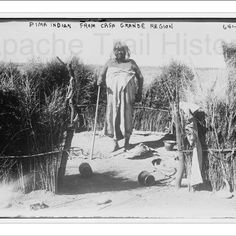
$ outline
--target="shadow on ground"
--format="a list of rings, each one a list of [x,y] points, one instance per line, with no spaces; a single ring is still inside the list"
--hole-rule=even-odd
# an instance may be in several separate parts
[[[127,159],[134,160],[141,160],[146,159],[152,157],[153,157],[153,153],[151,152],[148,153],[141,156],[128,157]]]
[[[175,140],[175,136],[171,134],[166,134],[165,136],[160,139],[156,140],[141,142],[133,144],[131,144],[131,148],[133,148],[141,143],[142,143],[147,146],[154,149],[159,148],[164,146],[164,142],[162,141],[169,140]]]
[[[77,194],[94,193],[112,191],[116,191],[129,190],[139,188],[141,187],[138,181],[133,181],[129,179],[117,176],[117,172],[109,171],[111,172],[98,173],[94,173],[92,177],[88,178],[83,178],[80,174],[74,175],[68,175],[64,177],[64,183],[62,187],[61,186],[60,194],[66,194],[70,195]]]
[[[212,192],[213,189],[212,188],[210,181],[205,181],[204,183],[199,185],[197,189],[197,191],[205,191]]]
[[[160,139],[156,140],[142,142],[134,143],[135,144],[130,144],[130,149],[131,149],[137,146],[142,143],[143,144],[149,147],[149,148],[156,149],[164,146],[164,142],[162,141],[167,140],[174,140],[174,136],[170,134],[166,134],[165,136]],[[142,160],[148,158],[153,157],[153,153],[151,152],[149,152],[144,155],[140,157],[141,156],[130,157],[127,159],[136,160]]]
[[[131,190],[133,189],[142,188],[142,186],[136,181],[118,175],[118,172],[114,171],[109,171],[102,173],[94,173],[92,177],[88,178],[83,178],[80,174],[72,175],[68,175],[64,177],[64,183],[60,190],[59,194],[65,194],[72,195],[76,194],[97,193],[115,191]],[[167,134],[164,137],[158,140],[147,141],[142,143],[147,146],[154,149],[164,146],[163,140],[171,139]],[[131,149],[132,148],[140,144],[141,142],[132,144]],[[148,155],[141,159],[149,158],[153,155]]]

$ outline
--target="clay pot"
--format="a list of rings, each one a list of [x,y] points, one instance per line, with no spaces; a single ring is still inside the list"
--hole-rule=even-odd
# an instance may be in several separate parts
[[[168,151],[172,151],[174,146],[176,145],[176,141],[170,140],[165,140],[164,143],[165,149]]]
[[[150,186],[154,185],[155,181],[155,180],[154,176],[150,174],[150,173],[146,171],[142,171],[138,176],[138,182],[142,185],[146,186]]]
[[[93,174],[92,168],[91,167],[88,163],[84,162],[85,163],[80,164],[79,169],[79,173],[80,171],[81,176],[87,178],[92,176]]]

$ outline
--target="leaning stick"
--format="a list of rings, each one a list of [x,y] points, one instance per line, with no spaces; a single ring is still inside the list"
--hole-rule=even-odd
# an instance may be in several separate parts
[[[94,145],[95,141],[96,130],[97,122],[98,110],[99,104],[100,90],[100,86],[98,86],[98,92],[96,105],[95,118],[94,125],[93,138],[92,143],[90,156],[90,160],[94,159],[93,158]]]
[[[61,64],[66,66],[66,62],[65,64],[58,56],[56,57]]]

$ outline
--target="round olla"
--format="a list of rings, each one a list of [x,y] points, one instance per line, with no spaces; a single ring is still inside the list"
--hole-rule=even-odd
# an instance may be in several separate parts
[[[82,163],[81,165],[80,163],[79,170],[79,171],[82,177],[86,177],[87,178],[92,176],[93,172],[91,166],[87,163]]]
[[[164,143],[165,149],[168,151],[172,151],[174,146],[176,145],[176,141],[170,140],[165,140]]]
[[[150,174],[150,173],[146,171],[142,171],[138,176],[138,182],[142,185],[146,186],[150,186],[154,185],[155,181],[155,180],[154,176]]]

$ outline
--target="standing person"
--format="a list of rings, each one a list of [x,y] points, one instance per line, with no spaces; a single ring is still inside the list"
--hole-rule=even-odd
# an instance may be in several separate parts
[[[187,138],[189,143],[193,148],[192,158],[192,162],[190,172],[189,186],[190,190],[195,190],[199,184],[202,184],[203,182],[202,175],[201,171],[202,173],[202,147],[201,143],[199,139],[199,134],[197,124],[195,117],[193,117],[191,123],[190,123],[185,127],[186,133]]]
[[[189,172],[189,189],[193,191],[197,189],[199,185],[203,183],[202,173],[203,155],[202,146],[205,142],[205,140],[200,140],[205,138],[205,132],[204,127],[200,124],[204,122],[204,114],[200,107],[198,105],[191,103],[184,102],[180,102],[180,107],[183,112],[183,118],[184,122],[182,123],[186,123],[185,128],[186,137],[190,146],[192,147],[192,155],[191,166]],[[200,123],[200,117],[202,122]]]
[[[139,68],[134,60],[130,59],[130,51],[127,45],[119,41],[114,44],[112,55],[113,56],[105,65],[102,69],[97,84],[101,85],[102,81],[106,83],[107,91],[107,99],[106,122],[106,126],[107,134],[114,139],[114,151],[119,148],[118,141],[125,138],[125,143],[124,147],[127,151],[129,148],[129,142],[133,127],[133,106],[135,102],[140,102],[142,97],[143,77]]]

